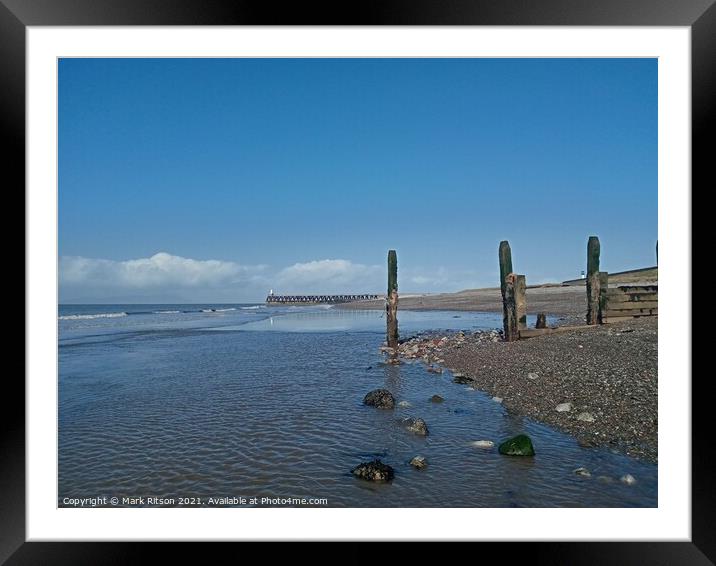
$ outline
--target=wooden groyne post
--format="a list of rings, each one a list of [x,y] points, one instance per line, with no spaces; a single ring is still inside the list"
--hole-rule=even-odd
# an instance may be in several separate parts
[[[504,300],[506,282],[507,275],[513,272],[511,250],[508,241],[501,241],[499,245],[499,255],[500,275],[501,291],[503,299]]]
[[[594,236],[590,236],[588,241],[587,250],[587,275],[586,279],[587,301],[587,314],[586,321],[588,325],[602,324],[607,305],[608,273],[599,271],[600,265],[600,243],[598,237]]]
[[[517,276],[511,273],[506,276],[505,283],[505,291],[503,299],[503,315],[504,337],[506,341],[513,341],[519,339],[519,333],[516,302],[516,282]]]
[[[518,339],[519,335],[517,307],[517,294],[519,286],[517,283],[518,276],[513,273],[511,250],[509,243],[506,241],[501,241],[499,247],[498,256],[499,254],[500,275],[501,291],[503,302],[503,321],[504,337],[506,341],[512,341]],[[524,284],[522,287],[521,303],[524,305]],[[524,276],[521,280],[524,282]]]
[[[388,286],[386,300],[387,343],[387,346],[391,348],[397,348],[399,336],[398,333],[398,322],[397,318],[398,300],[397,263],[397,255],[395,250],[389,250],[388,255]]]

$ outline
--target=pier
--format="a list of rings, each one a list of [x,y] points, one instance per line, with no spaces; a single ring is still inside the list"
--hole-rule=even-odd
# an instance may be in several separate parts
[[[334,295],[275,295],[271,293],[267,296],[266,301],[267,305],[305,305],[328,304],[335,304],[367,300],[374,300],[383,298],[383,296],[376,294],[356,294]]]

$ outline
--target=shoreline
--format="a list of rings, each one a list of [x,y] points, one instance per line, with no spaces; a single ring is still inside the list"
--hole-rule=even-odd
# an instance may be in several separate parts
[[[600,326],[589,326],[569,332],[542,336],[514,342],[504,342],[497,331],[480,331],[470,334],[460,332],[449,335],[433,334],[406,339],[399,346],[399,357],[423,361],[432,373],[452,372],[454,381],[467,384],[490,395],[514,415],[522,415],[572,435],[582,447],[604,447],[654,464],[658,463],[657,422],[657,367],[658,325],[656,317],[649,317]]]
[[[569,331],[505,343],[498,332],[485,332],[445,334],[430,333],[430,337],[407,338],[401,342],[398,353],[401,357],[423,361],[432,372],[452,371],[454,377],[498,399],[509,412],[525,416],[572,435],[581,446],[606,448],[653,463],[658,463],[657,424],[658,392],[658,317],[648,317],[596,326],[585,326],[586,293],[584,286],[535,286],[526,290],[527,313],[543,312],[556,319],[556,326],[583,326]],[[502,302],[499,288],[464,291],[450,294],[413,296],[400,299],[399,310],[442,310],[488,312],[502,312]],[[384,300],[343,304],[337,308],[374,310],[384,308]]]

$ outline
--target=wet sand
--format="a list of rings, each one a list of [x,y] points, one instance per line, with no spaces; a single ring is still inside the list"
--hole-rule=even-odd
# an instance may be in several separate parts
[[[407,295],[399,297],[399,310],[442,310],[496,312],[502,312],[502,302],[499,288],[488,288],[461,291],[456,293],[421,295]],[[546,286],[527,287],[526,298],[529,314],[540,312],[563,317],[565,321],[573,322],[583,318],[586,311],[586,295],[585,288],[580,286],[566,286],[552,285]],[[336,305],[339,309],[369,310],[385,309],[385,301],[381,299],[372,301],[360,301]]]

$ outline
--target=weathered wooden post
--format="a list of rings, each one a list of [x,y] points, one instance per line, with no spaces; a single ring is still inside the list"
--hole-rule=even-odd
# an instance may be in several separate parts
[[[398,345],[398,322],[397,318],[398,298],[397,267],[397,255],[395,250],[389,250],[388,255],[388,285],[386,301],[387,340],[387,346],[391,348],[397,349]]]
[[[546,319],[546,314],[544,313],[538,313],[537,315],[536,324],[535,328],[539,329],[543,329],[547,328]]]
[[[513,341],[519,339],[515,290],[515,284],[517,277],[515,274],[511,273],[505,277],[505,291],[503,301],[503,307],[504,313],[503,317],[504,337],[506,341]]]
[[[587,314],[586,321],[588,325],[596,325],[599,321],[599,310],[600,286],[599,275],[600,253],[600,243],[598,237],[594,236],[590,236],[588,241],[587,250],[587,276],[586,280],[587,300]]]
[[[511,250],[508,241],[501,241],[499,245],[499,254],[500,276],[500,283],[502,296],[504,301],[506,279],[507,275],[513,272]]]
[[[603,324],[607,318],[608,302],[608,272],[598,271],[599,283],[599,295],[598,318],[599,324]]]
[[[503,303],[503,320],[504,338],[508,341],[514,341],[518,336],[517,319],[515,293],[515,280],[516,276],[513,272],[511,250],[508,241],[501,241],[498,249],[500,272],[500,284]]]
[[[517,326],[518,330],[526,329],[527,325],[526,322],[527,312],[526,299],[525,295],[526,291],[526,279],[525,275],[515,275],[514,290],[515,296],[516,312]]]

